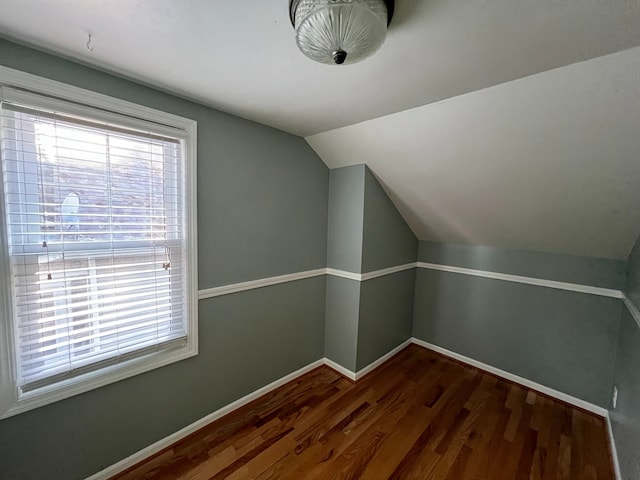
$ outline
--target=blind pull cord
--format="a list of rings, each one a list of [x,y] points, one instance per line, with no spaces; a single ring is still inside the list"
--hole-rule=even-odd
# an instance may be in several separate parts
[[[50,260],[48,244],[46,240],[43,240],[42,245],[46,249],[47,261],[47,280],[52,280],[52,276],[50,272]]]

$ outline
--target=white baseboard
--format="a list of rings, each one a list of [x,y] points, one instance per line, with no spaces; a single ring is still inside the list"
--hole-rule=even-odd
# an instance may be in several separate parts
[[[325,364],[325,359],[320,359],[273,382],[243,397],[238,400],[219,409],[176,432],[166,437],[97,473],[87,478],[86,480],[107,480],[116,475],[137,464],[186,437],[216,420],[228,414],[287,383],[312,370]]]
[[[623,480],[622,477],[619,463],[615,441],[612,428],[610,416],[609,412],[607,412],[606,419],[607,432],[609,438],[610,450],[612,457],[613,464],[615,476],[616,480]]]
[[[342,375],[353,381],[356,381],[356,373],[331,360],[327,358],[323,358],[323,364],[336,371]]]
[[[412,343],[441,354],[469,365],[488,372],[505,379],[511,381],[549,396],[569,404],[603,417],[607,416],[608,411],[604,408],[593,404],[527,379],[470,358],[414,337]]]
[[[386,354],[381,357],[355,373],[355,379],[356,381],[360,379],[381,365],[395,355],[413,343],[411,338],[410,338],[404,342],[393,349]]]
[[[410,338],[384,355],[357,372],[354,372],[339,364],[327,358],[324,358],[324,364],[351,380],[356,381],[360,379],[378,367],[411,344],[412,344],[412,339]]]

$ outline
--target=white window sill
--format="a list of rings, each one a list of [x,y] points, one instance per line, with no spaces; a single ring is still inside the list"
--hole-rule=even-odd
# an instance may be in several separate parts
[[[197,355],[198,349],[195,341],[191,341],[181,348],[172,351],[152,353],[144,357],[134,359],[93,372],[24,394],[6,411],[1,415],[0,420],[37,408],[117,382]]]

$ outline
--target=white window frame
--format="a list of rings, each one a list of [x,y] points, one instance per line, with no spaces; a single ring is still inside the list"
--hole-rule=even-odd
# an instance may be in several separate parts
[[[126,116],[128,123],[139,121],[142,129],[150,122],[157,125],[165,131],[174,131],[177,137],[183,139],[185,210],[184,226],[186,237],[186,280],[187,344],[182,348],[170,351],[153,353],[47,386],[28,393],[19,394],[16,371],[10,273],[8,267],[10,260],[7,239],[7,225],[4,201],[0,202],[0,419],[5,418],[79,394],[194,356],[198,354],[197,221],[197,151],[197,121],[171,114],[5,67],[0,66],[0,86],[19,88],[65,101],[99,109],[121,116]],[[4,199],[3,187],[0,177],[0,197]]]

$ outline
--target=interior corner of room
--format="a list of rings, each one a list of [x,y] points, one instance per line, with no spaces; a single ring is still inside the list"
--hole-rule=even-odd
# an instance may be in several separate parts
[[[198,355],[114,383],[0,420],[0,479],[106,480],[233,408],[319,365],[327,365],[356,382],[411,342],[606,418],[610,431],[616,474],[625,479],[640,476],[640,169],[640,95],[640,36],[635,33],[579,56],[560,51],[546,63],[534,56],[509,70],[494,58],[493,68],[504,73],[499,82],[476,78],[443,88],[443,98],[420,98],[394,110],[389,99],[358,109],[357,102],[317,107],[318,119],[291,101],[267,116],[255,98],[244,101],[239,89],[230,93],[238,108],[222,97],[213,101],[154,80],[73,52],[6,33],[0,19],[0,66],[56,81],[197,121]],[[383,56],[362,67],[372,76],[383,60],[395,66],[400,60]],[[347,86],[375,99],[380,89],[347,81]],[[436,0],[414,8],[437,15],[447,2]],[[396,7],[394,21],[411,26],[409,7]],[[301,118],[298,124],[282,112],[288,109]],[[270,71],[264,79],[275,84],[279,77]],[[310,78],[318,66],[304,66]],[[233,74],[221,70],[221,83]],[[266,99],[270,90],[255,86]]]

